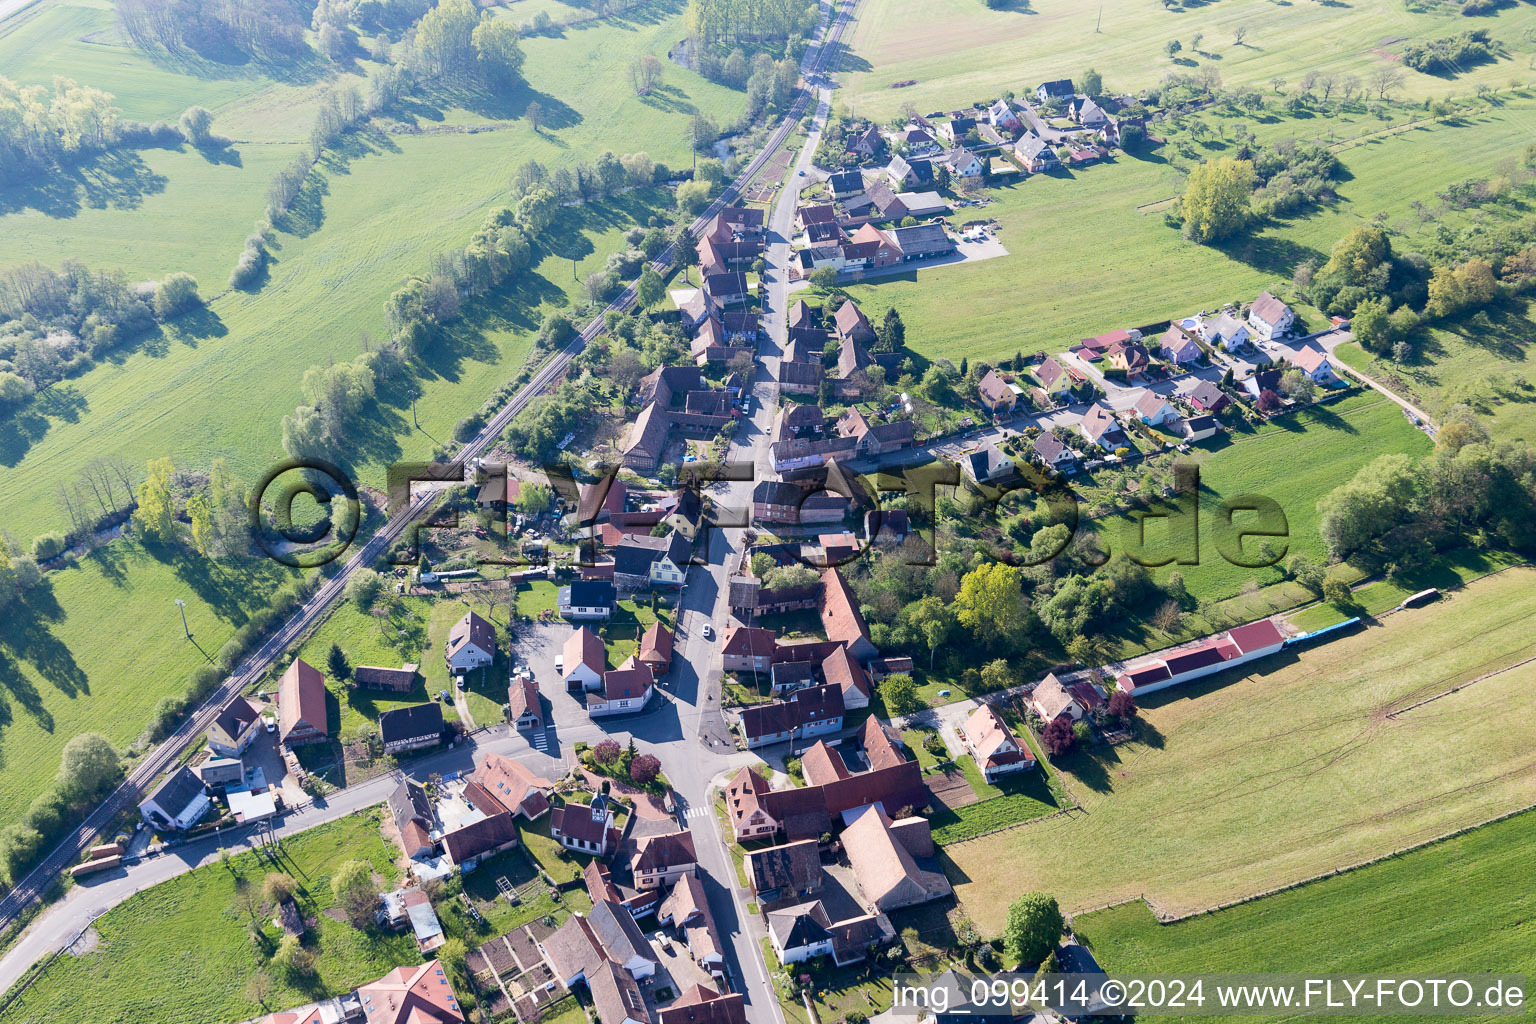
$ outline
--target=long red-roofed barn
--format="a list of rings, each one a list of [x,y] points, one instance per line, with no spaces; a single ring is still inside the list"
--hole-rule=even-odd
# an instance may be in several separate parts
[[[1118,688],[1137,697],[1262,658],[1283,648],[1286,638],[1271,619],[1262,619],[1192,644],[1173,649],[1163,654],[1128,665],[1117,679]]]

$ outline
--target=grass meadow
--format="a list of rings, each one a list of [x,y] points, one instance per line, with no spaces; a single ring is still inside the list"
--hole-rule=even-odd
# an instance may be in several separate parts
[[[1163,913],[1188,913],[1385,854],[1529,804],[1535,763],[1536,714],[1526,696],[1536,676],[1536,664],[1518,664],[1536,653],[1529,625],[1536,608],[1536,570],[1519,568],[1476,582],[1433,605],[1393,615],[1377,626],[1317,646],[1290,650],[1261,661],[1245,674],[1223,674],[1144,698],[1140,738],[1105,751],[1069,755],[1057,768],[1086,813],[1057,817],[944,849],[963,909],[986,935],[1000,932],[1008,902],[1024,890],[1044,890],[1071,912],[1144,896]],[[1412,711],[1407,705],[1490,673],[1497,674]]]
[[[0,524],[31,534],[61,525],[62,516],[42,480],[68,474],[97,455],[119,453],[138,463],[163,454],[188,467],[226,456],[235,472],[255,478],[280,454],[280,419],[298,402],[298,381],[308,366],[357,354],[362,332],[383,335],[383,301],[407,274],[424,271],[434,253],[463,244],[492,206],[505,199],[512,169],[531,157],[551,165],[641,149],[674,166],[687,160],[689,117],[698,108],[724,124],[739,115],[744,97],[670,64],[660,90],[646,98],[633,96],[625,70],[633,54],[664,52],[680,33],[681,5],[666,4],[639,16],[524,40],[526,85],[504,95],[426,93],[393,117],[401,126],[393,135],[375,128],[351,136],[324,158],[293,211],[279,222],[273,262],[260,290],[229,292],[192,323],[179,324],[60,387],[57,401],[35,405],[32,414],[0,425]],[[0,191],[0,265],[72,257],[144,277],[191,269],[208,297],[219,292],[252,223],[261,216],[270,175],[308,140],[313,101],[334,85],[365,84],[361,75],[307,67],[287,71],[289,80],[147,58],[118,40],[109,8],[63,1],[41,7],[0,39],[0,62],[19,83],[65,74],[116,93],[128,117],[172,120],[194,102],[213,110],[216,130],[237,140],[219,165],[190,150],[152,150],[82,167],[75,185]],[[670,194],[657,188],[566,211],[535,255],[540,264],[507,293],[481,303],[420,368],[419,431],[412,429],[405,396],[386,396],[349,461],[368,483],[381,483],[386,462],[424,456],[496,387],[513,376],[528,355],[531,332],[548,309],[569,304],[632,226],[671,204]],[[540,131],[530,129],[523,111],[535,100],[545,109]]]
[[[1536,972],[1536,934],[1529,926],[1536,900],[1529,883],[1529,851],[1536,840],[1536,814],[1527,813],[1352,872],[1207,915],[1163,925],[1139,902],[1078,916],[1072,926],[1106,970],[1123,974],[1291,971],[1356,975],[1499,971]],[[1481,1020],[1477,1015],[1457,1015],[1460,1020]],[[1181,1019],[1160,1013],[1158,1020]]]
[[[853,34],[840,98],[864,113],[888,117],[910,100],[922,111],[946,110],[1010,90],[1022,94],[1043,81],[1075,76],[1094,66],[1113,90],[1136,91],[1155,85],[1166,73],[1212,65],[1228,84],[1266,85],[1276,75],[1293,82],[1308,70],[1357,74],[1362,80],[1400,53],[1402,40],[1454,35],[1472,28],[1485,28],[1509,49],[1507,55],[1450,80],[1407,70],[1403,93],[1414,98],[1471,92],[1478,83],[1502,87],[1512,78],[1528,78],[1533,45],[1527,33],[1536,23],[1536,12],[1525,6],[1507,6],[1490,17],[1465,18],[1453,4],[1421,4],[1416,12],[1397,0],[1365,0],[1341,6],[1244,0],[1214,4],[1149,4],[1136,0],[1107,0],[1101,5],[1062,0],[1019,0],[998,11],[976,0],[930,0],[918,6],[898,0],[868,0]],[[1184,50],[1172,61],[1163,48],[1170,39],[1180,39]],[[1233,37],[1239,26],[1247,33],[1240,44]],[[1198,52],[1192,43],[1196,33],[1204,35]],[[893,89],[892,83],[907,81],[917,84]]]
[[[216,652],[251,613],[265,606],[268,594],[290,578],[289,570],[267,559],[219,561],[173,557],[135,543],[117,542],[46,576],[48,582],[0,619],[0,820],[15,820],[54,778],[63,746],[78,732],[99,731],[124,748],[142,733],[161,697],[184,694],[188,674]],[[185,640],[176,599],[184,599],[193,642]]]
[[[907,329],[908,346],[930,358],[998,360],[1018,352],[1061,351],[1079,339],[1113,329],[1154,323],[1232,302],[1249,301],[1266,287],[1294,300],[1289,283],[1294,266],[1311,257],[1325,262],[1330,246],[1355,226],[1384,213],[1390,224],[1410,222],[1413,201],[1433,202],[1435,192],[1468,177],[1491,174],[1498,163],[1525,147],[1536,124],[1536,102],[1521,94],[1500,106],[1357,143],[1339,143],[1337,152],[1344,169],[1336,201],[1282,221],[1262,225],[1219,246],[1196,246],[1163,221],[1163,212],[1184,187],[1184,140],[1170,134],[1170,144],[1142,157],[1121,154],[1111,163],[1033,177],[989,190],[994,200],[980,215],[997,218],[1008,257],[906,273],[851,286],[847,291],[867,310],[899,309]],[[1275,125],[1244,124],[1283,137],[1338,140],[1368,131],[1376,119],[1348,112],[1302,119],[1271,116]],[[1186,150],[1196,156],[1218,156],[1231,145],[1214,136]],[[1308,323],[1323,324],[1321,315],[1298,301],[1298,311]],[[979,214],[959,209],[952,218],[957,224]],[[1393,240],[1398,248],[1412,249],[1412,236]],[[1400,109],[1393,116],[1399,125],[1415,114]],[[1435,228],[1413,224],[1413,232]]]
[[[169,1024],[245,1020],[349,990],[417,957],[411,933],[360,931],[327,915],[335,904],[328,880],[341,863],[355,858],[371,862],[377,879],[392,885],[400,875],[392,861],[398,852],[381,838],[377,810],[345,818],[283,840],[278,866],[245,852],[233,858],[227,868],[214,862],[128,898],[94,923],[100,945],[81,956],[62,955],[2,1018],[6,1021],[152,1020]],[[264,910],[260,887],[267,872],[282,870],[299,882],[299,906],[312,923],[307,945],[318,952],[314,978],[293,978],[266,963],[282,934]],[[267,968],[273,984],[264,1006],[249,996],[246,983],[259,968]],[[247,933],[253,906],[262,923],[263,952]]]

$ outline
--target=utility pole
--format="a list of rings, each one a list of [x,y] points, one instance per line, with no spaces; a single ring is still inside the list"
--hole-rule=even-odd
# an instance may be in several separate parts
[[[1099,9],[1095,30],[1096,34],[1100,33],[1102,20],[1102,3]]]
[[[180,611],[184,629],[185,638],[188,640],[192,639],[187,623],[185,613],[185,602],[179,598],[174,600]]]
[[[418,395],[416,390],[412,389],[410,393],[411,408],[413,420],[413,427],[419,429],[419,424],[417,421],[416,407],[415,402]]]

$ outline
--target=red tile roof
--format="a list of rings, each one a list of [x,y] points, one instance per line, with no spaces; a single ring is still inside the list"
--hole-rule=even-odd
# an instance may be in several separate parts
[[[322,733],[328,733],[328,724],[324,678],[319,671],[297,658],[279,681],[278,692],[280,735],[285,739],[301,721],[314,727]]]
[[[1271,619],[1264,619],[1242,626],[1236,627],[1228,631],[1229,638],[1242,654],[1284,642],[1285,638]]]
[[[828,568],[822,575],[822,591],[819,610],[825,632],[830,640],[851,644],[860,639],[868,641],[868,628],[851,591],[836,568]]]
[[[392,971],[379,980],[360,987],[357,991],[368,1024],[461,1024],[464,1018],[455,993],[440,962],[433,960],[416,967],[405,966]]]

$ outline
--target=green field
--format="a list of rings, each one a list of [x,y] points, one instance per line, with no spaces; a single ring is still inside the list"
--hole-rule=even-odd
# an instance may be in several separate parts
[[[744,96],[669,64],[659,93],[634,97],[625,73],[633,54],[664,52],[682,33],[678,9],[523,40],[527,85],[503,96],[445,98],[428,93],[404,116],[409,134],[358,133],[322,161],[297,209],[281,226],[268,281],[258,293],[230,292],[193,329],[175,328],[67,383],[72,416],[36,415],[0,426],[0,522],[31,534],[61,525],[50,483],[100,454],[122,454],[135,464],[166,453],[180,466],[201,466],[225,456],[236,472],[253,479],[280,456],[280,419],[297,403],[299,378],[308,366],[357,354],[360,333],[384,334],[382,303],[403,277],[426,269],[433,254],[464,243],[492,206],[505,199],[512,169],[530,157],[552,166],[596,157],[603,149],[646,152],[675,166],[688,158],[688,119],[695,108],[726,124],[740,114]],[[250,72],[215,78],[210,68],[161,68],[120,43],[107,7],[61,3],[43,8],[0,39],[0,65],[19,82],[48,81],[57,71],[114,92],[130,117],[172,119],[194,102],[214,110],[216,130],[233,137],[236,166],[210,165],[193,152],[148,151],[132,160],[131,180],[101,184],[102,203],[38,207],[31,193],[0,195],[0,264],[73,256],[138,277],[184,269],[196,272],[206,297],[218,292],[264,202],[270,174],[308,137],[314,97],[360,78],[275,84]],[[646,190],[564,212],[536,257],[543,261],[512,290],[479,304],[420,370],[417,432],[400,395],[382,405],[348,460],[367,482],[382,482],[382,466],[392,460],[423,457],[522,364],[542,313],[577,297],[582,279],[621,247],[620,234],[672,202],[665,190]],[[86,52],[112,51],[123,58],[115,73],[94,75]],[[536,134],[521,113],[537,99],[547,121]],[[113,169],[88,166],[81,175],[100,179]]]
[[[919,6],[897,0],[867,0],[858,20],[840,98],[866,113],[888,117],[909,100],[926,113],[997,96],[1007,89],[1021,95],[1047,80],[1077,76],[1089,67],[1098,68],[1113,91],[1137,91],[1154,85],[1169,71],[1190,71],[1200,64],[1217,68],[1226,83],[1267,84],[1276,75],[1293,83],[1308,70],[1354,73],[1363,79],[1401,50],[1401,40],[1440,37],[1484,27],[1509,49],[1506,57],[1475,68],[1452,81],[1407,70],[1403,93],[1418,98],[1470,92],[1479,83],[1502,87],[1512,78],[1527,77],[1532,44],[1527,34],[1536,18],[1528,6],[1507,6],[1491,17],[1465,18],[1450,4],[1423,6],[1425,13],[1410,12],[1400,0],[1364,0],[1346,5],[1270,3],[1266,0],[1225,0],[1218,4],[1153,5],[1136,0],[1107,0],[1101,5],[1061,0],[1019,0],[1003,10],[992,10],[979,0],[930,0]],[[1166,41],[1177,38],[1185,45],[1176,65],[1163,50]],[[1234,30],[1243,25],[1247,34],[1241,45],[1234,42]],[[1198,54],[1191,41],[1197,32],[1204,35]],[[916,85],[891,89],[892,83],[907,81]]]
[[[1091,946],[1102,967],[1116,973],[1279,972],[1404,975],[1443,972],[1536,972],[1536,933],[1530,928],[1536,897],[1529,884],[1529,851],[1536,842],[1536,814],[1527,813],[1377,864],[1237,907],[1163,926],[1140,902],[1075,917],[1073,930]],[[1460,1014],[1458,1020],[1496,1019]]]
[[[1410,220],[1413,201],[1433,202],[1435,192],[1465,178],[1491,174],[1498,163],[1525,145],[1536,104],[1523,95],[1495,108],[1338,149],[1345,176],[1337,183],[1338,201],[1283,221],[1265,225],[1218,247],[1192,244],[1163,222],[1166,201],[1182,193],[1184,176],[1165,149],[1144,157],[1121,154],[1112,162],[989,189],[993,202],[983,211],[957,209],[950,220],[956,225],[979,216],[996,218],[1009,255],[972,264],[932,268],[851,286],[848,291],[864,309],[880,312],[893,305],[903,316],[908,346],[930,358],[1003,359],[1017,352],[1059,352],[1080,339],[1116,328],[1145,325],[1252,298],[1267,287],[1294,299],[1288,282],[1296,265],[1311,257],[1324,261],[1331,246],[1353,227],[1384,213],[1392,224]],[[1301,119],[1277,117],[1265,132],[1305,139],[1346,138],[1381,124],[1347,111]],[[1232,146],[1213,137],[1194,149],[1201,155],[1218,155]],[[1322,324],[1322,316],[1298,301],[1298,312],[1309,323]],[[1395,124],[1423,114],[1401,109],[1394,113]],[[1412,236],[1393,240],[1398,249],[1412,250]],[[1414,232],[1435,229],[1413,223]]]
[[[1143,698],[1139,739],[1095,754],[1074,753],[1057,767],[1086,811],[944,848],[963,909],[987,935],[999,933],[1009,899],[1034,888],[1054,894],[1071,911],[1143,896],[1165,914],[1191,912],[1388,853],[1529,804],[1536,759],[1536,711],[1527,698],[1536,664],[1512,667],[1536,653],[1529,625],[1536,612],[1536,569],[1515,569],[1474,583],[1434,605],[1392,616],[1382,624],[1326,643],[1272,656],[1237,678],[1224,674]],[[1388,714],[1469,680],[1497,672],[1490,678],[1395,718]]]
[[[14,820],[54,778],[63,746],[77,733],[99,730],[124,749],[146,728],[161,697],[184,694],[190,671],[205,663],[291,573],[271,560],[211,561],[168,556],[122,540],[46,576],[47,583],[0,619],[0,819]],[[184,600],[193,643],[184,639],[176,598]]]
[[[129,898],[94,923],[100,945],[81,956],[62,955],[1,1019],[8,1022],[141,1021],[193,1024],[242,1020],[347,991],[419,956],[412,935],[357,930],[325,915],[335,905],[328,878],[344,860],[361,859],[371,862],[378,880],[393,885],[399,873],[392,860],[398,852],[381,840],[378,813],[369,811],[284,839],[278,867],[245,853],[233,858],[228,868],[215,863],[184,874]],[[299,907],[314,925],[306,944],[319,952],[313,979],[289,979],[281,969],[267,968],[273,984],[264,1007],[247,994],[248,979],[266,963],[281,934],[263,904],[260,887],[267,872],[278,870],[288,873],[300,884]],[[253,909],[262,925],[263,953],[247,932]]]
[[[1417,358],[1406,364],[1397,364],[1388,357],[1376,357],[1353,343],[1341,347],[1337,353],[1347,365],[1369,375],[1434,417],[1443,417],[1456,406],[1465,405],[1479,413],[1494,438],[1536,441],[1536,394],[1531,387],[1536,378],[1536,329],[1528,301],[1512,300],[1488,312],[1486,323],[1480,319],[1428,331]]]

